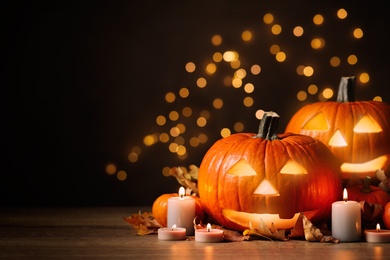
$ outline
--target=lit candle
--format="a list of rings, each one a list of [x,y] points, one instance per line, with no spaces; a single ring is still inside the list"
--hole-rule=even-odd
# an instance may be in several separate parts
[[[340,241],[345,242],[359,241],[361,238],[361,207],[359,203],[355,201],[348,201],[347,189],[344,188],[343,201],[339,201],[332,203],[332,236],[335,238],[340,239]]]
[[[219,229],[212,229],[210,224],[207,224],[207,228],[205,229],[199,229],[195,230],[195,241],[200,242],[211,242],[209,243],[215,242],[219,242],[223,240],[223,230]]]
[[[366,230],[364,231],[366,239],[367,242],[380,243],[386,243],[390,242],[390,230],[381,230],[379,223],[378,222],[376,229],[377,230]]]
[[[176,225],[174,225],[170,228],[159,228],[158,231],[158,239],[163,240],[182,240],[186,239],[186,229],[184,228],[176,227]]]
[[[170,227],[175,224],[180,227],[186,228],[186,235],[194,235],[194,226],[193,221],[195,217],[195,199],[190,196],[185,196],[185,191],[182,186],[179,190],[179,197],[172,197],[168,199],[167,214],[167,226]]]

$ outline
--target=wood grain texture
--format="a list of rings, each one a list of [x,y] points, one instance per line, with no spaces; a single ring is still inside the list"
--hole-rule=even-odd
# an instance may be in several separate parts
[[[143,212],[152,210],[146,207],[142,208],[108,207],[98,208],[0,208],[0,259],[157,259],[287,259],[390,259],[390,243],[375,243],[359,242],[335,244],[292,240],[284,242],[260,240],[237,242],[207,243],[198,243],[191,239],[184,241],[164,241],[158,240],[157,235],[137,236],[135,231],[123,218],[139,211]]]

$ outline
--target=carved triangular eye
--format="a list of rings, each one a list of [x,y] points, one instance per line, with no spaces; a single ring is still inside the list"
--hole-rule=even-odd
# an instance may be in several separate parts
[[[238,176],[255,176],[257,175],[255,170],[251,167],[245,159],[241,159],[228,170],[227,174],[230,174]]]
[[[265,180],[264,179],[256,189],[254,192],[254,194],[261,195],[269,195],[278,196],[279,194],[279,193],[272,185],[269,181]]]
[[[339,130],[337,130],[333,136],[331,138],[328,143],[330,146],[339,147],[347,146],[347,143]]]
[[[329,126],[327,122],[325,117],[322,112],[320,112],[310,119],[303,125],[302,129],[307,130],[328,130],[329,128]]]
[[[368,116],[363,116],[359,121],[355,127],[354,127],[353,131],[357,133],[377,133],[382,131],[382,129],[378,123],[375,120]]]
[[[280,171],[280,173],[285,174],[307,174],[307,172],[305,168],[294,160],[290,159],[287,162]]]

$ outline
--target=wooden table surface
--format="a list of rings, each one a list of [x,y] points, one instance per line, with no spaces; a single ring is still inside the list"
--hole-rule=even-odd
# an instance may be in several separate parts
[[[176,241],[162,241],[154,234],[143,236],[137,236],[135,230],[122,218],[138,212],[150,211],[150,208],[102,207],[81,208],[0,208],[0,259],[7,259],[223,259],[309,259],[313,260],[322,259],[338,259],[342,260],[357,259],[390,259],[390,243],[371,243],[363,242],[341,243],[326,243],[291,240],[285,242],[280,241],[257,240],[238,242],[206,243],[199,243],[192,240]]]

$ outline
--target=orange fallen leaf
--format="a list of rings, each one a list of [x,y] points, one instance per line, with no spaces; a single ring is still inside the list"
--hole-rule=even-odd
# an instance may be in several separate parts
[[[137,235],[146,235],[148,234],[155,233],[161,226],[156,220],[153,216],[151,212],[145,212],[141,214],[141,212],[137,213],[139,214],[132,214],[131,216],[122,218],[128,223],[137,231]]]
[[[333,236],[324,236],[320,229],[319,229],[312,224],[306,217],[304,214],[302,218],[303,223],[303,227],[304,231],[305,239],[310,242],[326,242],[339,243],[340,240],[332,237]]]
[[[268,228],[267,226],[261,218],[260,220],[259,226],[260,227],[256,228],[253,227],[251,221],[249,224],[249,229],[244,230],[243,235],[245,236],[249,235],[250,236],[255,236],[264,238],[268,239],[272,241],[274,239],[276,240],[287,241],[288,239],[285,234],[285,230],[279,230],[279,231],[274,227],[273,222],[271,228]]]

